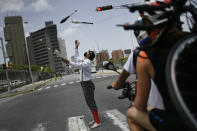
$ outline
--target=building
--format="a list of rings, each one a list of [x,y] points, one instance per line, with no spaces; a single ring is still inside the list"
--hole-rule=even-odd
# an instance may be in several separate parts
[[[60,46],[60,51],[63,56],[63,57],[67,59],[67,55],[66,46],[65,40],[61,38],[58,38],[59,48]]]
[[[103,61],[108,61],[109,59],[109,57],[108,50],[103,50],[98,53],[96,53],[96,64],[98,65],[102,64]]]
[[[122,58],[124,58],[124,55],[122,50],[120,49],[118,50],[113,50],[112,53],[112,57],[113,63],[119,63],[119,60]]]
[[[11,63],[15,65],[26,65],[28,64],[26,52],[25,36],[24,34],[23,21],[21,16],[7,16],[9,17],[5,17],[4,21],[5,21],[4,33],[5,41],[7,41],[6,48],[8,56],[10,60]]]
[[[27,37],[28,48],[30,57],[30,61],[31,65],[36,65],[49,66],[57,73],[63,72],[65,71],[65,67],[64,67],[62,62],[60,58],[56,56],[53,52],[55,49],[60,50],[60,49],[57,36],[57,28],[55,24],[54,25],[52,21],[47,21],[49,22],[45,22],[45,27],[41,29],[34,32],[31,32],[29,37]]]
[[[131,49],[125,49],[124,51],[124,55],[125,57],[129,57],[129,56],[131,53]]]

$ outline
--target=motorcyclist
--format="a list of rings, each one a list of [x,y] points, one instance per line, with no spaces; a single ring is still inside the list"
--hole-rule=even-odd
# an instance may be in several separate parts
[[[183,130],[187,130],[186,126],[181,120],[174,108],[170,99],[169,95],[167,91],[167,87],[165,79],[165,70],[166,60],[169,53],[174,44],[181,38],[183,38],[185,35],[177,25],[180,25],[177,23],[174,25],[170,25],[171,27],[160,39],[161,32],[166,28],[165,24],[151,30],[147,31],[147,35],[150,37],[152,44],[155,44],[150,48],[144,48],[140,52],[137,58],[137,62],[136,66],[137,76],[138,81],[137,84],[138,89],[136,97],[133,106],[127,110],[127,117],[130,128],[133,131],[140,131],[145,129],[153,131],[155,130],[168,131]],[[146,110],[148,97],[150,90],[150,79],[153,79],[163,99],[164,103],[165,111],[157,108],[152,109],[150,112]],[[158,12],[144,13],[140,15],[143,17],[141,25],[150,24],[154,24],[154,22],[160,22],[165,14],[166,10]],[[166,2],[165,0],[164,3],[160,2],[156,2],[151,4],[156,6],[160,4],[165,4]],[[142,57],[141,54],[146,54],[147,58]],[[159,41],[157,41],[159,37]]]
[[[132,52],[131,52],[130,56],[129,56],[127,61],[125,65],[124,66],[123,70],[120,75],[117,81],[111,83],[112,88],[117,89],[119,89],[123,87],[124,83],[129,76],[133,74],[136,74],[136,59],[139,52],[139,48],[137,48]],[[148,101],[148,109],[152,109],[154,107],[161,109],[164,109],[163,101],[161,96],[156,87],[156,86],[152,79],[151,82],[151,86],[150,93]],[[145,35],[145,31],[134,31],[134,33],[137,39],[139,46],[143,46],[145,43],[146,45],[150,44],[150,40],[149,40],[147,35]],[[141,21],[139,17],[139,20],[136,22],[140,22]]]

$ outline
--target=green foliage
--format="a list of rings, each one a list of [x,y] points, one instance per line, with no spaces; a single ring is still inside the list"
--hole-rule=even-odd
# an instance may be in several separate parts
[[[127,62],[128,57],[124,57],[126,58],[121,58],[119,61],[122,66]]]
[[[41,72],[41,67],[43,66],[39,65],[32,65],[31,68],[32,72],[33,71]]]
[[[113,63],[113,59],[111,57],[108,61],[112,63]]]
[[[28,65],[15,65],[14,64],[13,69],[18,70],[28,70],[28,68],[29,70]]]
[[[51,73],[53,72],[52,68],[48,66],[35,65],[31,65],[31,70],[34,71],[38,72]],[[16,70],[29,70],[29,66],[27,65],[13,65],[13,69]],[[43,71],[42,69],[43,66]]]
[[[45,73],[49,73],[47,74],[52,73],[53,73],[53,71],[51,67],[47,66],[48,67],[44,67],[43,72]]]

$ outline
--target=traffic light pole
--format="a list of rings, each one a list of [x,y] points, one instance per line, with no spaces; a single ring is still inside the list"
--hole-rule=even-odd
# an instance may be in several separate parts
[[[3,43],[3,39],[4,38],[0,37],[2,48],[3,54],[4,62],[7,68],[6,61],[5,52]],[[8,85],[8,92],[10,92],[11,88],[8,76],[8,72],[6,67],[5,72],[6,70],[6,77]]]

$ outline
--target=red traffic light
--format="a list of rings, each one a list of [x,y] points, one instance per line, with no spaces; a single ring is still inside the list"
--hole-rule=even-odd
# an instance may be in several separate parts
[[[96,10],[99,12],[100,10],[101,12],[101,8],[99,6]]]
[[[97,12],[101,11],[108,10],[112,9],[114,7],[112,5],[108,5],[108,6],[97,7],[96,10]]]

